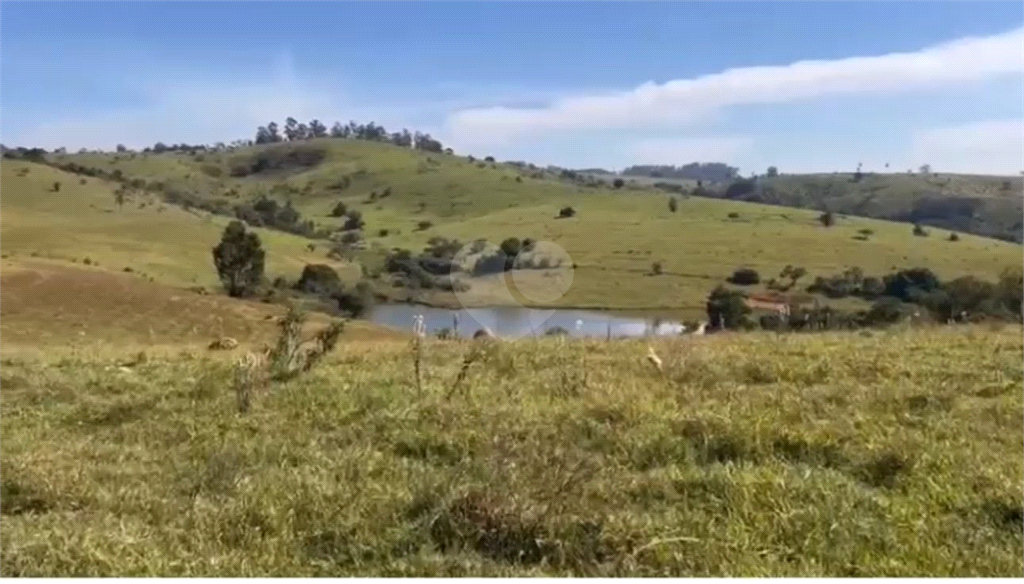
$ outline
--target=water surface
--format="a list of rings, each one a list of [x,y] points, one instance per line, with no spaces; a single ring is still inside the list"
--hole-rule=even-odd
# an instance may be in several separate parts
[[[400,329],[412,330],[415,315],[423,315],[427,335],[433,335],[445,329],[452,331],[463,337],[470,337],[481,328],[487,328],[500,337],[540,336],[557,326],[563,329],[572,337],[632,337],[652,335],[669,335],[682,333],[683,327],[680,322],[618,315],[602,311],[567,309],[541,309],[521,307],[498,307],[450,309],[407,304],[382,304],[374,307],[366,317],[372,322]]]

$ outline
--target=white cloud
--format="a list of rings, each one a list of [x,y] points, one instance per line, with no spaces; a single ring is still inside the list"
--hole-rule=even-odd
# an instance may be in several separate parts
[[[173,83],[145,86],[143,104],[134,107],[88,114],[73,114],[41,123],[17,132],[10,142],[52,148],[63,146],[73,149],[81,147],[113,148],[118,142],[134,148],[153,144],[157,141],[168,143],[209,143],[252,137],[257,126],[276,120],[281,124],[283,116],[291,115],[299,119],[306,120],[336,109],[334,100],[329,93],[302,86],[288,75],[278,75],[264,81],[232,83],[179,78]]]
[[[753,147],[753,138],[740,136],[708,136],[700,137],[646,139],[628,143],[624,149],[624,157],[630,160],[632,164],[654,164],[675,165],[693,162],[735,161],[736,157]]]
[[[518,137],[568,131],[675,126],[685,125],[702,119],[722,108],[733,105],[781,103],[832,95],[854,93],[890,93],[981,81],[999,76],[1024,73],[1024,27],[988,37],[970,37],[910,52],[824,61],[802,61],[783,66],[764,66],[737,68],[702,77],[669,81],[663,84],[647,83],[631,91],[562,99],[542,108],[516,108],[500,107],[469,109],[454,113],[448,120],[449,134],[461,141],[479,143],[505,143]]]
[[[1024,169],[1024,119],[1008,119],[983,121],[969,124],[931,129],[917,133],[912,140],[912,162],[915,168],[922,164],[930,164],[935,172],[994,174],[1016,174]]]

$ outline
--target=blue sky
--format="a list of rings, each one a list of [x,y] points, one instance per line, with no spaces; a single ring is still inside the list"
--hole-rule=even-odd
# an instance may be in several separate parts
[[[389,128],[427,131],[461,152],[569,166],[619,168],[638,163],[683,164],[693,161],[725,161],[751,173],[775,164],[784,172],[848,170],[860,162],[868,169],[908,169],[927,163],[940,172],[1016,173],[1024,168],[1024,9],[1022,2],[489,2],[7,2],[0,9],[0,140],[9,145],[85,147],[142,146],[157,142],[216,142],[252,136],[256,126],[284,118],[375,121]]]

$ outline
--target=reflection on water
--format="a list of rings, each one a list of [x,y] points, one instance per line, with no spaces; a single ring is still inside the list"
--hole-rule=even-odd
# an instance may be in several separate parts
[[[457,310],[406,304],[386,304],[373,307],[367,318],[375,323],[401,329],[412,330],[415,315],[423,315],[427,335],[433,335],[445,329],[454,332],[463,337],[471,337],[478,329],[487,328],[500,337],[541,336],[551,329],[560,328],[573,337],[612,337],[679,334],[684,330],[681,323],[615,315],[599,311],[564,309],[547,310],[522,307],[498,307],[463,309]]]

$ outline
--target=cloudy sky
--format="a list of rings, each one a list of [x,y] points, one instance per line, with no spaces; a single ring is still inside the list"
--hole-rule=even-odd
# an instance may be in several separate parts
[[[719,2],[413,2],[52,2],[5,2],[0,18],[0,141],[9,146],[140,147],[158,142],[209,143],[253,136],[256,126],[288,118],[376,122],[390,129],[425,130],[460,152],[568,166],[620,169],[631,164],[683,164],[694,161],[726,161],[749,173],[774,165],[784,172],[851,170],[860,162],[869,170],[916,168],[927,162],[937,171],[1015,174],[1024,169],[1024,2]]]

